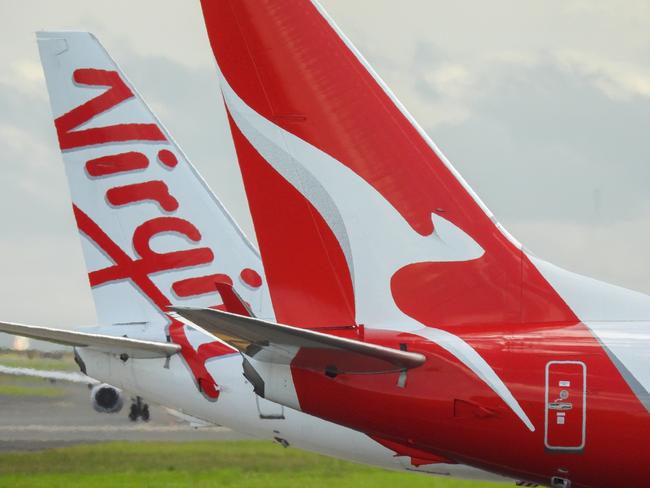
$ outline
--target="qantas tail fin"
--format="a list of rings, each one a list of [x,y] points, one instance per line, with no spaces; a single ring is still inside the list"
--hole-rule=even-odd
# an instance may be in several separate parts
[[[234,351],[223,344],[193,346],[182,324],[166,315],[169,305],[216,307],[222,306],[215,282],[223,282],[233,286],[257,317],[273,317],[260,256],[168,133],[96,38],[88,32],[39,32],[37,37],[57,132],[99,321],[102,325],[144,323],[160,326],[161,335],[167,329],[171,341],[183,346],[183,355],[199,380],[209,383],[203,363],[211,355]]]
[[[520,245],[507,233],[385,85],[360,54],[315,1],[202,0],[202,7],[210,40],[217,62],[234,140],[278,322],[300,326],[363,324],[383,328],[454,325],[559,320],[567,319],[568,310],[523,253]]]

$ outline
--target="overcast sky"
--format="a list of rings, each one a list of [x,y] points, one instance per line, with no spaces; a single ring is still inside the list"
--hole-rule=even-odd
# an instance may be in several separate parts
[[[650,0],[524,0],[463,1],[405,0],[323,0],[326,8],[506,227],[533,252],[568,269],[650,293],[650,13]],[[213,61],[197,1],[0,0],[0,221],[0,318],[59,327],[94,323],[95,318],[50,111],[34,35],[38,29],[81,29],[95,32],[249,236],[254,237],[230,137],[226,128]]]

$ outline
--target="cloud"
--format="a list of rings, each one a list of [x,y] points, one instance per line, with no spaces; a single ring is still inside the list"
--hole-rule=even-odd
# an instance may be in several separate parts
[[[467,88],[472,85],[472,79],[468,69],[461,64],[455,63],[446,63],[427,71],[424,76],[425,81],[432,87],[442,96],[453,98],[459,98],[466,94]]]
[[[559,62],[565,69],[576,72],[588,79],[596,87],[612,99],[616,100],[627,101],[635,97],[650,98],[650,68],[646,67],[603,58],[590,52],[570,51],[564,51],[557,54]]]
[[[647,250],[650,239],[650,207],[644,207],[634,218],[607,223],[602,222],[593,224],[548,220],[529,220],[510,223],[510,230],[530,249],[537,255],[546,260],[570,270],[608,282],[650,294],[650,281],[647,274],[650,269],[650,254]]]
[[[566,13],[581,15],[604,16],[613,19],[620,19],[626,21],[634,21],[638,22],[650,15],[650,4],[645,0],[627,0],[625,4],[625,8],[621,8],[621,5],[607,0],[568,0],[563,2],[563,9]]]
[[[550,59],[531,66],[504,65],[490,69],[490,77],[482,76],[481,93],[470,106],[471,116],[463,124],[431,127],[430,132],[458,168],[501,218],[557,219],[590,222],[600,219],[611,221],[634,215],[650,198],[645,182],[650,181],[650,147],[647,143],[647,129],[650,125],[650,99],[624,101],[610,97],[594,84],[589,76],[567,70]]]
[[[71,219],[59,219],[59,232],[41,235],[42,239],[30,239],[27,235],[4,237],[0,242],[0,253],[10,258],[3,260],[3,272],[0,288],[2,319],[8,320],[67,328],[82,325],[93,325],[96,320],[78,238]],[[50,216],[44,214],[42,218],[35,219],[28,225],[37,226]]]
[[[44,92],[45,82],[42,68],[39,63],[31,59],[19,59],[9,64],[7,68],[0,73],[0,84],[11,89],[39,98],[46,99],[46,93]]]

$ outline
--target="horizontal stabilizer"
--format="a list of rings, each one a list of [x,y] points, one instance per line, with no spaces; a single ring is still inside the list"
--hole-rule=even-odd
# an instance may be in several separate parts
[[[75,347],[87,347],[115,354],[126,354],[134,358],[149,358],[168,357],[180,351],[180,346],[176,344],[155,342],[128,338],[66,330],[4,322],[0,322],[0,332],[22,336]]]
[[[278,324],[254,318],[241,316],[217,310],[182,307],[171,307],[178,315],[187,321],[231,344],[244,354],[263,362],[290,365],[301,368],[319,371],[328,371],[336,374],[343,373],[380,373],[403,370],[418,367],[425,361],[425,357],[420,354],[362,342],[305,329]]]

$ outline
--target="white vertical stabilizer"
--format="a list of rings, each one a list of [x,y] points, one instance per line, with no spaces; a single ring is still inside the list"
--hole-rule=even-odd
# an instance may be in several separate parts
[[[95,37],[88,32],[38,32],[37,38],[66,171],[100,324],[135,323],[170,323],[163,311],[169,303],[191,306],[219,306],[220,300],[213,283],[217,281],[230,281],[258,317],[274,317],[259,254],[122,72]]]

